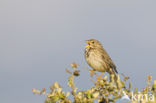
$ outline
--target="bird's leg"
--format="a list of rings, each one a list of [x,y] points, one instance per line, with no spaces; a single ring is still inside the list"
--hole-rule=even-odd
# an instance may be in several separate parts
[[[92,78],[95,73],[95,71],[94,70],[90,70],[90,75]]]
[[[103,71],[100,75],[101,76],[97,76],[97,81],[100,81],[102,76],[104,73]]]

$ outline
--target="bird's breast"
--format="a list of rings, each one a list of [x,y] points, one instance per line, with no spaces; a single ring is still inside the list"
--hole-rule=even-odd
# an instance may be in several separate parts
[[[105,67],[106,64],[102,61],[101,56],[102,55],[98,55],[100,54],[93,51],[90,51],[87,57],[86,58],[87,63],[95,70],[101,72],[105,72],[105,68],[106,66]]]

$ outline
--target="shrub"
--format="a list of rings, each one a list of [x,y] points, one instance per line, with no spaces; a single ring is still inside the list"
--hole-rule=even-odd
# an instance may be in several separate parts
[[[52,90],[48,93],[47,94],[45,88],[44,88],[40,91],[36,89],[34,89],[32,90],[34,94],[39,94],[46,95],[46,98],[45,103],[88,103],[93,103],[96,101],[98,101],[100,103],[114,103],[119,99],[126,99],[130,101],[128,102],[135,103],[156,103],[156,80],[154,80],[154,82],[151,86],[152,76],[147,76],[147,85],[142,91],[138,91],[138,90],[136,87],[133,93],[132,86],[128,76],[124,76],[122,73],[123,79],[124,80],[121,80],[119,75],[117,75],[117,80],[113,80],[114,76],[112,74],[109,79],[107,76],[105,76],[100,78],[95,81],[91,80],[93,82],[93,86],[86,90],[82,91],[77,91],[77,89],[74,83],[74,79],[75,77],[80,75],[80,71],[76,68],[79,66],[75,63],[71,63],[72,71],[71,71],[67,69],[65,71],[71,75],[68,77],[68,85],[71,89],[71,91],[65,93],[62,88],[59,84],[58,82],[54,82],[52,86],[50,86],[50,90]],[[69,99],[69,95],[72,95],[73,99]],[[94,73],[94,76],[95,74],[98,78],[97,74]],[[128,85],[124,85],[127,83],[128,83]],[[91,76],[93,75],[92,73]]]

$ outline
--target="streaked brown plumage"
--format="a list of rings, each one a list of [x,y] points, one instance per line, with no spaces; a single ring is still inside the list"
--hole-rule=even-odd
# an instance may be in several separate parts
[[[110,74],[114,74],[114,76],[117,72],[118,73],[116,69],[116,67],[112,60],[107,53],[99,41],[94,39],[91,39],[86,41],[88,44],[86,47],[85,52],[85,58],[89,66],[93,68],[93,70],[101,72],[108,72]]]

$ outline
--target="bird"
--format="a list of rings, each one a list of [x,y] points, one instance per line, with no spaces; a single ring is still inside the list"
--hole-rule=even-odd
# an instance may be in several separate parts
[[[97,40],[93,39],[88,39],[90,40],[86,40],[87,45],[85,47],[85,59],[88,64],[93,70],[93,72],[95,71],[102,72],[101,76],[100,74],[100,79],[103,74],[104,73],[106,72],[110,74],[111,75],[115,75],[115,77],[117,73],[118,75],[118,72],[116,68],[116,66],[106,51],[103,47],[101,43]]]

